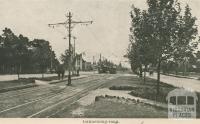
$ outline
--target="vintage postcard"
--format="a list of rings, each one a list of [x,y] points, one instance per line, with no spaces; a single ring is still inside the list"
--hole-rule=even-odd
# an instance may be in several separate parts
[[[200,6],[200,0],[11,0],[13,1],[0,0],[0,118],[0,122],[5,124],[9,123],[48,123],[103,124],[152,124],[156,123],[165,124],[169,123],[176,124],[199,123],[200,112],[200,13],[198,10]]]

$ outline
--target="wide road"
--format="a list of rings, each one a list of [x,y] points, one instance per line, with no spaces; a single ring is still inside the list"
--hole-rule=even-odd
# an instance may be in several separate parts
[[[19,90],[15,91],[11,91],[4,93],[0,93],[0,117],[13,118],[19,118],[21,117],[26,118],[41,117],[48,117],[50,116],[57,111],[58,111],[64,107],[69,105],[84,96],[90,91],[98,88],[102,86],[110,80],[117,78],[120,75],[100,74],[94,74],[87,77],[81,79],[73,80],[72,82],[72,86],[65,86],[66,82],[62,82],[57,84],[49,84],[43,85],[36,87]]]
[[[177,87],[182,87],[186,89],[195,91],[200,92],[200,80],[195,79],[181,78],[170,76],[165,75],[161,75],[160,80],[165,83],[170,84]],[[155,79],[157,79],[157,73],[153,73],[155,74],[153,76],[149,76],[148,74],[148,77]]]

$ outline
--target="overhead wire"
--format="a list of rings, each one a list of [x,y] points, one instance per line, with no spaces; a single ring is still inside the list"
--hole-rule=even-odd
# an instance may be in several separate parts
[[[86,29],[89,33],[90,35],[91,33],[92,38],[96,41],[98,41],[98,43],[94,45],[97,45],[102,48],[106,47],[102,44],[101,45],[102,40],[101,42],[98,37],[97,37],[95,33],[89,25],[87,29]],[[111,53],[115,58],[120,59],[121,62],[122,58],[113,54],[113,52]],[[74,17],[78,19],[79,20],[81,19],[77,16],[79,15],[74,15]],[[99,54],[100,54],[100,53],[99,52]],[[102,55],[102,57],[103,57],[103,56]],[[105,57],[104,56],[104,58],[105,58]]]

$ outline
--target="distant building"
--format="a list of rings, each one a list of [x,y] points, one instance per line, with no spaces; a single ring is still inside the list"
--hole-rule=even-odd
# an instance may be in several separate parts
[[[93,62],[92,66],[93,70],[98,70],[98,63],[97,62]]]
[[[75,65],[75,69],[77,70],[80,69],[78,70],[83,70],[83,61],[82,54],[77,54],[76,56]]]
[[[88,61],[83,60],[83,71],[89,71],[93,70],[92,65],[92,63],[90,62],[86,62]]]
[[[87,61],[83,59],[82,54],[77,54],[74,61],[76,62],[74,62],[75,64],[74,63],[75,68],[74,66],[75,70],[79,70],[78,69],[81,71],[89,71],[93,70],[93,66],[91,62],[87,62]]]

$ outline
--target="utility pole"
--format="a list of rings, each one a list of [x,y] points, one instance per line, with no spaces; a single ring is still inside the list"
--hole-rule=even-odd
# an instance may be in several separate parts
[[[93,55],[93,64],[92,65],[94,73],[95,73],[95,68],[96,64],[95,61],[95,57]]]
[[[72,19],[72,15],[70,11],[66,16],[67,18],[68,19],[64,22],[52,24],[48,24],[48,26],[52,26],[54,29],[54,26],[60,25],[64,25],[68,30],[69,44],[69,55],[68,70],[68,84],[66,85],[71,85],[71,56],[72,58],[71,51],[71,36],[72,28],[77,24],[86,24],[84,25],[92,24],[93,21],[73,21]],[[72,25],[73,23],[73,27]]]
[[[74,45],[73,54],[74,52],[73,56],[75,57],[76,55],[75,50],[75,46],[76,42],[75,44],[77,38],[74,36],[73,37],[74,41]]]
[[[75,42],[76,38],[77,37],[73,36],[74,41],[73,52],[73,59],[74,63],[73,68],[73,74],[76,74],[76,64],[75,61],[76,63],[75,56],[76,58],[75,47]]]
[[[69,43],[69,56],[68,69],[68,85],[71,85],[71,20],[72,16],[70,11],[67,17],[68,17],[68,25],[69,25],[68,29]]]
[[[101,62],[101,53],[100,55],[100,64]]]
[[[102,64],[102,59],[101,61],[102,56],[100,52],[100,68]]]
[[[95,63],[94,60],[95,62],[95,57],[93,55],[93,66]]]

